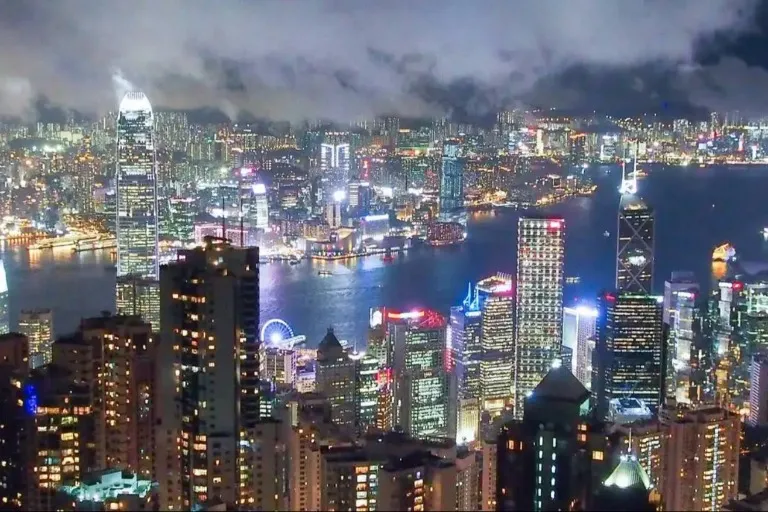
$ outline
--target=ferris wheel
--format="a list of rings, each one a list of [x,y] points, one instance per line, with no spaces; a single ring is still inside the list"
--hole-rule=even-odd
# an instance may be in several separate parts
[[[274,345],[294,337],[294,333],[291,327],[283,320],[278,318],[269,320],[263,324],[260,333],[260,341]]]

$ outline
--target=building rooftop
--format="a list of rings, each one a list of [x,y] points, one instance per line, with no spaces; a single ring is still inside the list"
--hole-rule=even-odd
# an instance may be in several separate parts
[[[629,455],[622,455],[619,463],[612,473],[604,483],[606,487],[614,486],[623,489],[634,487],[641,487],[645,490],[650,490],[652,486],[650,480],[645,471],[639,463],[636,457]]]
[[[542,398],[570,402],[581,405],[591,394],[572,373],[564,366],[560,365],[552,368],[546,375],[533,391],[531,397],[539,399]]]

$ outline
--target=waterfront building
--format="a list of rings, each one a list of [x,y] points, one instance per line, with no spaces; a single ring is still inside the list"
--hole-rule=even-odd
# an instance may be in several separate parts
[[[117,286],[116,293],[118,314],[139,315],[159,330],[159,291],[157,285],[159,274],[158,247],[158,210],[155,154],[153,127],[154,119],[152,107],[146,96],[140,92],[128,92],[121,101],[117,120],[116,221],[117,249]]]

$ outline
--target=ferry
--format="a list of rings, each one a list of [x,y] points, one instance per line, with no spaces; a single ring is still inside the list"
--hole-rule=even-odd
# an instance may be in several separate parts
[[[295,265],[299,264],[301,260],[297,258],[291,258],[289,261],[290,265]]]
[[[762,231],[763,236],[766,241],[768,241],[768,227],[764,227]]]
[[[320,270],[319,272],[318,270],[318,275],[322,277],[328,277],[333,275],[334,274],[330,271],[326,270]]]
[[[565,284],[579,284],[580,282],[580,277],[578,276],[574,276],[570,277],[566,277],[565,280]]]

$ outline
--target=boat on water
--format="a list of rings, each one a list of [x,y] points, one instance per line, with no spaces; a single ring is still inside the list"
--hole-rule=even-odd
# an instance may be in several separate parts
[[[605,230],[607,231],[604,231],[603,236],[607,238],[611,236],[610,235],[609,231]]]
[[[324,277],[332,276],[334,274],[330,271],[326,270],[321,270],[317,272],[319,276]]]
[[[299,264],[301,260],[300,260],[296,258],[293,258],[289,260],[290,265],[295,265]]]
[[[578,276],[574,276],[570,277],[566,277],[565,280],[565,284],[579,284],[580,282],[580,277]]]
[[[768,227],[764,227],[762,231],[763,236],[766,241],[768,241]]]

